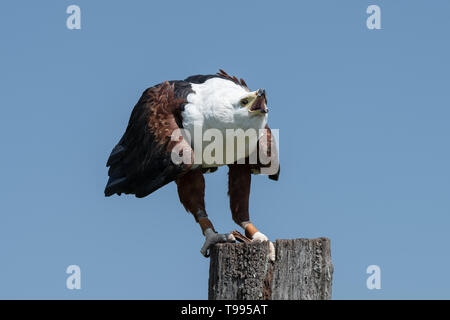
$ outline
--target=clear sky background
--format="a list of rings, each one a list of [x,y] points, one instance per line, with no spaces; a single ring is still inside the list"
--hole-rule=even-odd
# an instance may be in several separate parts
[[[381,1],[377,0],[319,1],[2,1],[0,5],[0,132],[1,136],[0,231],[0,298],[92,298],[207,299],[209,261],[198,253],[204,240],[198,227],[179,202],[174,183],[141,200],[128,196],[104,198],[103,190],[107,180],[106,159],[124,132],[131,111],[144,89],[165,80],[183,79],[191,74],[213,74],[220,68],[245,79],[252,89],[265,88],[268,94],[271,127],[280,129],[281,178],[277,183],[259,175],[252,180],[251,219],[271,239],[325,236],[331,238],[334,267],[333,297],[337,299],[448,298],[450,260],[448,231],[450,223],[450,87],[449,1]],[[219,232],[235,230],[228,207],[226,168],[206,177],[206,207]],[[366,29],[366,8],[373,3],[381,6],[382,31]],[[66,267],[73,264],[81,266],[82,290],[66,290]],[[66,8],[73,3],[81,7],[81,30],[66,29]],[[381,290],[366,289],[366,268],[373,264],[381,266]]]

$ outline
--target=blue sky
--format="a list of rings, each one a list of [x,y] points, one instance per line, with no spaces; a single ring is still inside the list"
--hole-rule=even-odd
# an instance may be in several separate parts
[[[252,89],[265,88],[268,95],[271,127],[280,129],[280,157],[282,169],[279,183],[260,176],[253,179],[251,201],[251,219],[270,239],[325,236],[331,238],[334,267],[333,298],[340,299],[448,298],[450,259],[448,233],[450,221],[450,134],[449,59],[450,3],[446,1],[356,1],[77,1],[3,1],[0,7],[0,85],[2,150],[1,155],[0,298],[85,298],[206,299],[209,262],[198,253],[203,242],[200,229],[179,203],[174,183],[141,200],[128,196],[104,198],[103,191],[107,178],[105,163],[111,150],[124,132],[132,108],[144,89],[165,80],[215,72],[220,68],[244,78]],[[236,229],[228,209],[226,168],[206,177],[206,206],[217,229],[224,232]],[[81,266],[82,290],[66,290],[66,269],[72,263]],[[366,29],[366,8],[373,3],[381,7],[382,30]],[[66,8],[73,3],[81,7],[81,30],[66,29]],[[366,289],[366,268],[373,264],[381,266],[381,290]]]

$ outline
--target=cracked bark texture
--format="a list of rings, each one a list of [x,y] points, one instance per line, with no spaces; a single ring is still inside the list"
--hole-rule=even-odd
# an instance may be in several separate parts
[[[331,257],[330,240],[326,238],[311,239],[276,240],[275,244],[276,258],[275,263],[269,260],[269,242],[218,244],[211,248],[208,298],[212,300],[310,300],[331,299],[333,267]]]

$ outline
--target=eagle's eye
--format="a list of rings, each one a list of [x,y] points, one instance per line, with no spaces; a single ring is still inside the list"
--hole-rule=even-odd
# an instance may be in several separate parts
[[[241,104],[244,106],[248,104],[248,99],[245,98],[241,100]]]

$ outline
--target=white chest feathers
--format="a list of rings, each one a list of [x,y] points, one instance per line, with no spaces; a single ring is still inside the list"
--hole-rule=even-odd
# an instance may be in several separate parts
[[[192,84],[192,88],[194,92],[187,96],[187,103],[182,113],[183,123],[183,128],[189,132],[191,140],[191,145],[194,146],[193,140],[197,142],[201,137],[203,151],[208,151],[208,145],[215,140],[217,135],[220,133],[223,139],[222,144],[224,159],[223,163],[217,163],[213,164],[203,161],[203,166],[217,166],[229,163],[233,163],[243,157],[247,157],[252,152],[256,149],[256,144],[251,137],[242,139],[242,135],[250,135],[251,131],[256,133],[258,140],[261,135],[261,130],[267,125],[267,114],[255,114],[248,112],[248,109],[240,106],[240,100],[250,93],[246,89],[229,80],[218,78],[212,78],[201,84]],[[239,141],[245,141],[245,152],[243,153],[235,150],[240,150]],[[230,136],[231,132],[235,133],[237,139],[233,139],[234,143],[225,140]],[[234,152],[234,157],[226,159],[225,155],[231,152]],[[215,145],[220,147],[220,142]]]

